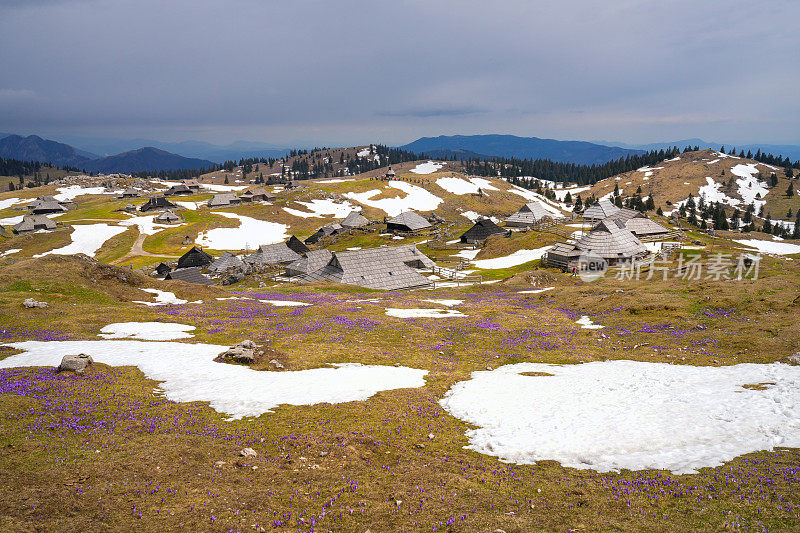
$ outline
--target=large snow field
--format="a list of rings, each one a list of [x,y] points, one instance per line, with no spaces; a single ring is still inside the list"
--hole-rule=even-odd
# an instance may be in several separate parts
[[[51,254],[68,255],[82,253],[94,258],[95,254],[107,240],[127,230],[126,228],[102,223],[98,224],[90,224],[72,225],[73,231],[71,235],[72,242],[69,245],[33,256],[37,258]]]
[[[147,322],[125,322],[110,324],[102,328],[101,332],[98,336],[109,339],[133,338],[131,339],[162,341],[191,338],[193,334],[188,332],[195,330],[195,326],[175,323]]]
[[[386,315],[398,318],[439,318],[460,317],[464,317],[468,316],[457,310],[451,309],[436,309],[414,308],[385,308]]]
[[[286,207],[283,207],[285,211],[293,215],[304,218],[314,217],[323,218],[331,215],[335,218],[345,218],[349,213],[358,209],[348,202],[338,202],[328,199],[314,199],[309,202],[298,201],[297,203],[304,207],[308,211],[302,211]]]
[[[439,403],[452,415],[479,428],[467,432],[471,449],[512,463],[529,464],[542,460],[555,460],[567,467],[605,471],[652,469],[665,469],[677,474],[692,473],[702,467],[715,467],[740,455],[779,446],[800,447],[800,367],[781,364],[744,364],[720,367],[699,367],[628,361],[608,361],[565,366],[534,363],[526,363],[504,366],[493,371],[473,372],[470,380],[455,384]],[[764,390],[754,390],[743,386],[767,383]],[[524,372],[542,372],[552,376],[528,376]]]
[[[493,186],[489,180],[482,178],[471,178],[467,179],[454,177],[444,177],[436,180],[436,184],[445,190],[456,195],[473,194],[477,194],[479,190],[489,190],[498,191],[500,190]]]
[[[436,184],[440,187],[449,192],[456,195],[473,194],[478,194],[479,186],[464,179],[453,177],[444,177],[436,180]]]
[[[411,172],[418,174],[430,174],[435,172],[441,169],[444,165],[443,163],[428,161],[429,162],[419,164],[412,168]]]
[[[756,239],[741,239],[733,241],[748,247],[757,249],[759,252],[778,255],[787,255],[800,253],[800,245],[772,241],[768,241]]]
[[[552,246],[546,246],[541,248],[531,249],[524,249],[516,251],[509,255],[491,259],[473,260],[472,263],[475,267],[483,269],[496,269],[512,267],[523,264],[527,262],[539,259]]]
[[[57,188],[58,193],[54,195],[54,198],[59,201],[65,202],[74,200],[77,196],[88,195],[115,194],[120,194],[122,191],[113,191],[107,192],[105,187],[83,187],[79,185],[71,185],[69,186]]]
[[[283,224],[260,220],[228,212],[216,212],[215,214],[229,218],[239,220],[240,224],[238,228],[217,228],[202,232],[198,236],[195,242],[210,249],[219,250],[233,250],[254,249],[261,245],[273,244],[285,241],[289,236],[287,232],[289,227]]]
[[[344,196],[361,204],[383,210],[389,216],[395,216],[405,211],[411,210],[420,211],[432,211],[438,207],[442,200],[425,189],[410,183],[392,180],[388,182],[388,186],[399,190],[405,193],[405,197],[384,198],[375,200],[371,199],[382,192],[379,188],[361,193],[347,192]]]
[[[245,366],[214,362],[214,357],[226,350],[226,346],[195,343],[139,341],[135,340],[100,340],[96,341],[31,341],[8,344],[25,352],[0,360],[0,368],[35,366],[57,366],[65,354],[87,353],[97,362],[115,366],[137,366],[147,378],[159,381],[167,399],[178,402],[208,401],[215,411],[227,414],[234,419],[266,413],[283,404],[302,405],[364,401],[380,391],[424,386],[427,371],[408,367],[347,365],[299,371],[270,372],[253,370]]]

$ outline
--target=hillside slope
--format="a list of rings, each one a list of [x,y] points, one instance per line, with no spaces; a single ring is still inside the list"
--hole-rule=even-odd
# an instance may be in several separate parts
[[[45,163],[52,163],[59,166],[81,166],[96,156],[89,153],[80,151],[69,145],[45,139],[35,135],[24,137],[17,135],[10,135],[0,139],[0,157],[28,161],[37,161]]]
[[[184,157],[151,147],[147,147],[86,162],[83,166],[88,171],[108,173],[125,172],[157,171],[164,169],[184,169],[207,168],[213,165],[212,161]]]

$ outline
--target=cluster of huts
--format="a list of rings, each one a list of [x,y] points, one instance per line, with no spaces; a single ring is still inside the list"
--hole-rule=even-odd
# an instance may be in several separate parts
[[[70,201],[59,200],[49,195],[39,197],[27,205],[27,212],[19,223],[12,226],[12,232],[16,234],[23,234],[41,231],[49,231],[57,228],[57,223],[47,215],[51,215],[64,213],[73,208],[74,204]]]
[[[581,257],[600,258],[610,265],[634,261],[650,253],[642,241],[664,240],[675,234],[675,231],[648,218],[639,211],[618,207],[608,200],[602,200],[587,209],[583,215],[584,220],[593,225],[591,230],[573,242],[561,242],[553,246],[544,257],[546,265],[567,270],[577,268]]]
[[[300,282],[331,281],[373,289],[388,290],[408,289],[432,286],[433,282],[419,271],[431,268],[436,264],[413,245],[385,246],[360,250],[332,252],[326,249],[312,250],[293,235],[287,242],[260,246],[254,253],[242,257],[226,252],[216,259],[196,246],[181,256],[174,267],[165,263],[159,264],[155,269],[155,274],[169,280],[177,280],[208,285],[213,283],[212,277],[223,277],[223,283],[241,280],[248,274],[265,270],[281,271],[288,280]]]

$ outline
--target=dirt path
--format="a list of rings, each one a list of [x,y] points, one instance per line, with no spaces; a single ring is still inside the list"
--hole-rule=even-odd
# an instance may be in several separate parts
[[[147,257],[172,258],[177,258],[180,256],[163,254],[155,254],[147,252],[143,249],[143,243],[148,235],[140,233],[133,244],[130,251],[122,257],[112,262],[112,263],[117,264],[121,263],[125,260],[143,256]]]

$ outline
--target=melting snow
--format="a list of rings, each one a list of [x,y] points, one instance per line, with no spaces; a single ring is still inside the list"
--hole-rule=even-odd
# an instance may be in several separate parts
[[[448,307],[455,306],[459,305],[464,302],[464,300],[454,299],[426,299],[425,301],[430,302],[436,304],[443,305]]]
[[[667,469],[677,474],[692,473],[702,467],[715,467],[746,453],[782,447],[800,447],[800,367],[781,364],[744,364],[720,367],[699,367],[628,361],[609,361],[565,366],[533,363],[509,365],[490,372],[473,372],[471,380],[457,383],[439,403],[452,415],[479,428],[467,431],[471,449],[514,463],[531,464],[541,460],[556,460],[566,467],[604,471],[652,469]],[[775,383],[762,390],[746,389],[744,384]],[[543,372],[552,376],[525,376],[523,372]]]
[[[308,306],[312,304],[304,302],[285,300],[258,300],[263,302],[268,303],[274,306],[284,307],[295,306]]]
[[[101,332],[98,336],[108,339],[133,338],[133,339],[161,341],[179,339],[191,338],[194,334],[188,332],[195,330],[195,326],[175,323],[147,322],[126,322],[110,324],[101,329]]]
[[[537,288],[535,289],[518,291],[518,293],[523,294],[535,294],[551,290],[555,288],[556,287],[547,287],[543,288]]]
[[[133,303],[138,303],[150,306],[157,306],[171,304],[179,305],[187,303],[189,301],[178,298],[174,293],[157,289],[141,289],[141,290],[155,295],[155,302],[134,301]]]
[[[800,245],[754,239],[746,239],[742,240],[734,240],[738,243],[751,248],[754,248],[763,253],[766,253],[778,255],[787,255],[800,253]]]
[[[2,210],[10,207],[20,202],[19,198],[6,198],[8,199],[4,199],[0,200],[0,210]]]
[[[77,197],[83,195],[119,194],[121,192],[119,191],[106,192],[105,187],[83,187],[79,185],[73,185],[65,187],[57,188],[58,194],[53,195],[55,199],[62,202],[71,201]]]
[[[331,368],[281,372],[256,371],[244,366],[213,362],[213,358],[225,350],[227,346],[173,342],[146,342],[131,340],[105,340],[101,341],[59,341],[45,342],[33,341],[16,343],[9,345],[26,351],[0,360],[0,368],[31,366],[56,366],[65,354],[86,353],[98,362],[115,366],[137,366],[148,378],[159,381],[167,399],[178,402],[207,401],[213,409],[237,419],[247,416],[259,416],[283,404],[302,405],[364,401],[380,391],[400,388],[423,387],[427,371],[405,367],[365,366],[349,364]]]
[[[343,195],[359,203],[382,210],[390,216],[395,216],[407,210],[424,211],[430,211],[436,209],[443,200],[421,187],[405,182],[392,180],[388,182],[388,186],[402,191],[406,193],[405,197],[384,198],[375,200],[371,199],[382,192],[376,189],[360,193],[349,192]]]
[[[417,174],[430,174],[435,172],[442,168],[445,165],[442,163],[427,161],[429,162],[419,164],[410,171]]]
[[[82,253],[92,257],[108,239],[126,231],[125,227],[113,226],[103,223],[98,224],[94,224],[72,225],[73,231],[71,235],[72,243],[64,247],[40,254],[34,255],[34,257],[42,257],[49,254],[68,255]]]
[[[437,318],[460,317],[468,316],[459,311],[451,309],[431,309],[413,308],[409,309],[399,308],[386,308],[386,315],[401,318]]]
[[[605,327],[604,325],[594,324],[590,317],[583,315],[575,322],[581,326],[581,329],[601,329]]]
[[[285,211],[293,215],[304,218],[315,217],[322,218],[331,215],[336,218],[345,218],[350,212],[358,210],[348,202],[338,202],[328,199],[314,199],[309,202],[304,202],[300,201],[296,202],[311,212],[306,212],[286,207],[283,207]]]
[[[179,227],[185,224],[172,224],[170,225],[155,223],[155,217],[158,215],[148,215],[144,216],[135,216],[126,220],[120,221],[120,225],[128,227],[131,226],[136,226],[140,234],[147,235],[152,235],[164,229],[178,227]]]
[[[21,251],[21,249],[10,249],[0,253],[0,257],[6,256],[17,253]]]
[[[472,264],[478,268],[487,269],[497,269],[510,267],[520,265],[527,262],[539,259],[552,246],[547,246],[535,249],[527,249],[519,250],[507,256],[489,259],[477,260],[472,261]]]
[[[228,212],[219,212],[215,214],[240,221],[240,226],[236,228],[217,228],[202,232],[198,236],[195,242],[210,249],[219,250],[231,250],[254,249],[263,244],[273,244],[285,241],[288,237],[288,226],[283,224],[260,220]]]
[[[209,184],[203,183],[202,187],[208,190],[215,192],[234,192],[243,190],[248,188],[248,186],[238,186],[214,184]]]

